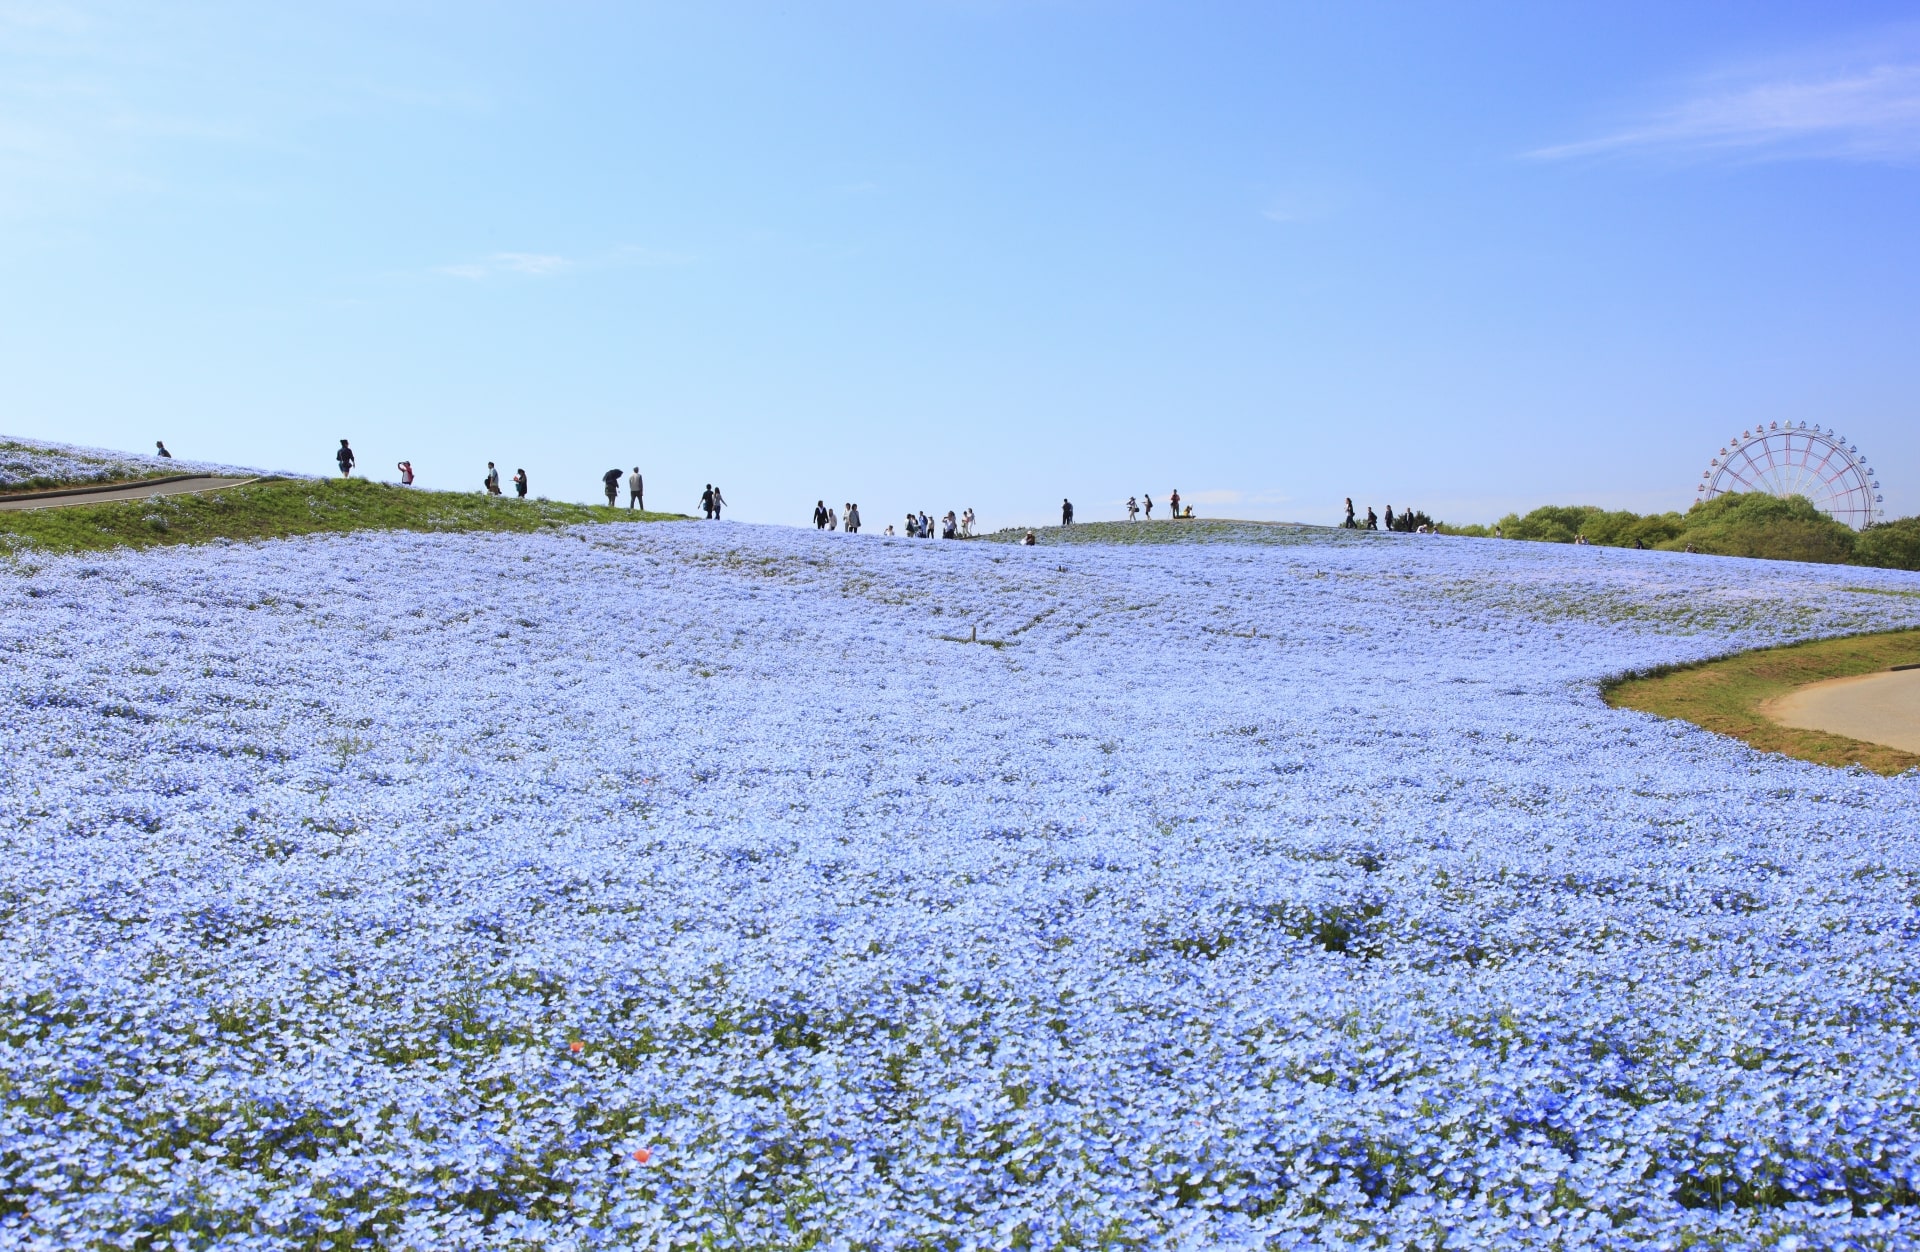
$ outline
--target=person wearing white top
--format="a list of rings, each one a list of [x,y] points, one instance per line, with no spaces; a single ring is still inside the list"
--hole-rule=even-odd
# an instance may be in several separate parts
[[[629,496],[629,511],[637,509],[644,511],[643,489],[644,485],[642,476],[638,466],[634,466],[627,478],[627,485]]]

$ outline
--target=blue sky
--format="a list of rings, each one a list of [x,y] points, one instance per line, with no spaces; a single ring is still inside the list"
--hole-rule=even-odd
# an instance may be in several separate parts
[[[408,456],[428,487],[477,488],[487,460],[527,469],[539,494],[586,500],[606,467],[643,465],[654,506],[692,510],[704,482],[719,482],[743,520],[805,522],[815,499],[859,501],[872,530],[913,509],[975,508],[989,526],[1044,521],[1071,495],[1082,519],[1116,514],[1127,495],[1178,488],[1207,515],[1336,521],[1342,496],[1474,522],[1547,502],[1683,509],[1715,448],[1757,420],[1834,425],[1873,457],[1891,516],[1920,512],[1920,26],[1908,5],[1674,3],[1390,5],[991,3],[744,5],[76,5],[0,0],[0,431],[317,471],[345,435],[376,472]]]

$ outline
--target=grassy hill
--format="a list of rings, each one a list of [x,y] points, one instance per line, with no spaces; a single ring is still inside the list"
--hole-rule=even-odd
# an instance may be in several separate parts
[[[358,480],[284,479],[268,480],[208,493],[15,512],[0,512],[0,551],[68,552],[227,540],[248,540],[378,529],[527,532],[582,523],[681,520],[681,514],[645,513],[537,499],[523,501],[474,493],[432,492]]]

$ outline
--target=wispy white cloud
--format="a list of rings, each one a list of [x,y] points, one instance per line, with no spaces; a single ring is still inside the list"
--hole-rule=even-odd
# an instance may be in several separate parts
[[[548,277],[574,268],[574,263],[565,257],[552,254],[517,252],[496,252],[478,260],[438,267],[438,272],[446,276],[469,280],[482,280],[497,276],[514,275],[529,277]]]
[[[1896,163],[1920,161],[1920,57],[1877,57],[1870,63],[1850,67],[1772,68],[1726,76],[1698,87],[1684,98],[1599,137],[1545,147],[1526,154],[1536,159],[1557,160],[1640,154],[1690,158],[1789,159],[1817,158]]]
[[[433,272],[451,278],[476,281],[499,277],[544,278],[564,273],[622,267],[666,267],[692,264],[697,258],[692,254],[632,245],[621,245],[610,250],[584,257],[570,257],[557,254],[508,251],[498,252],[473,260],[435,267]]]

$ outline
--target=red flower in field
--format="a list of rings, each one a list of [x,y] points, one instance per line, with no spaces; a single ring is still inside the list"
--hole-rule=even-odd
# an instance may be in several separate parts
[[[634,1159],[641,1164],[645,1164],[650,1160],[651,1154],[650,1150],[643,1148],[635,1151],[633,1154]]]
[[[569,1043],[569,1049],[571,1053],[577,1054],[583,1051],[584,1045],[580,1040],[575,1040]]]

